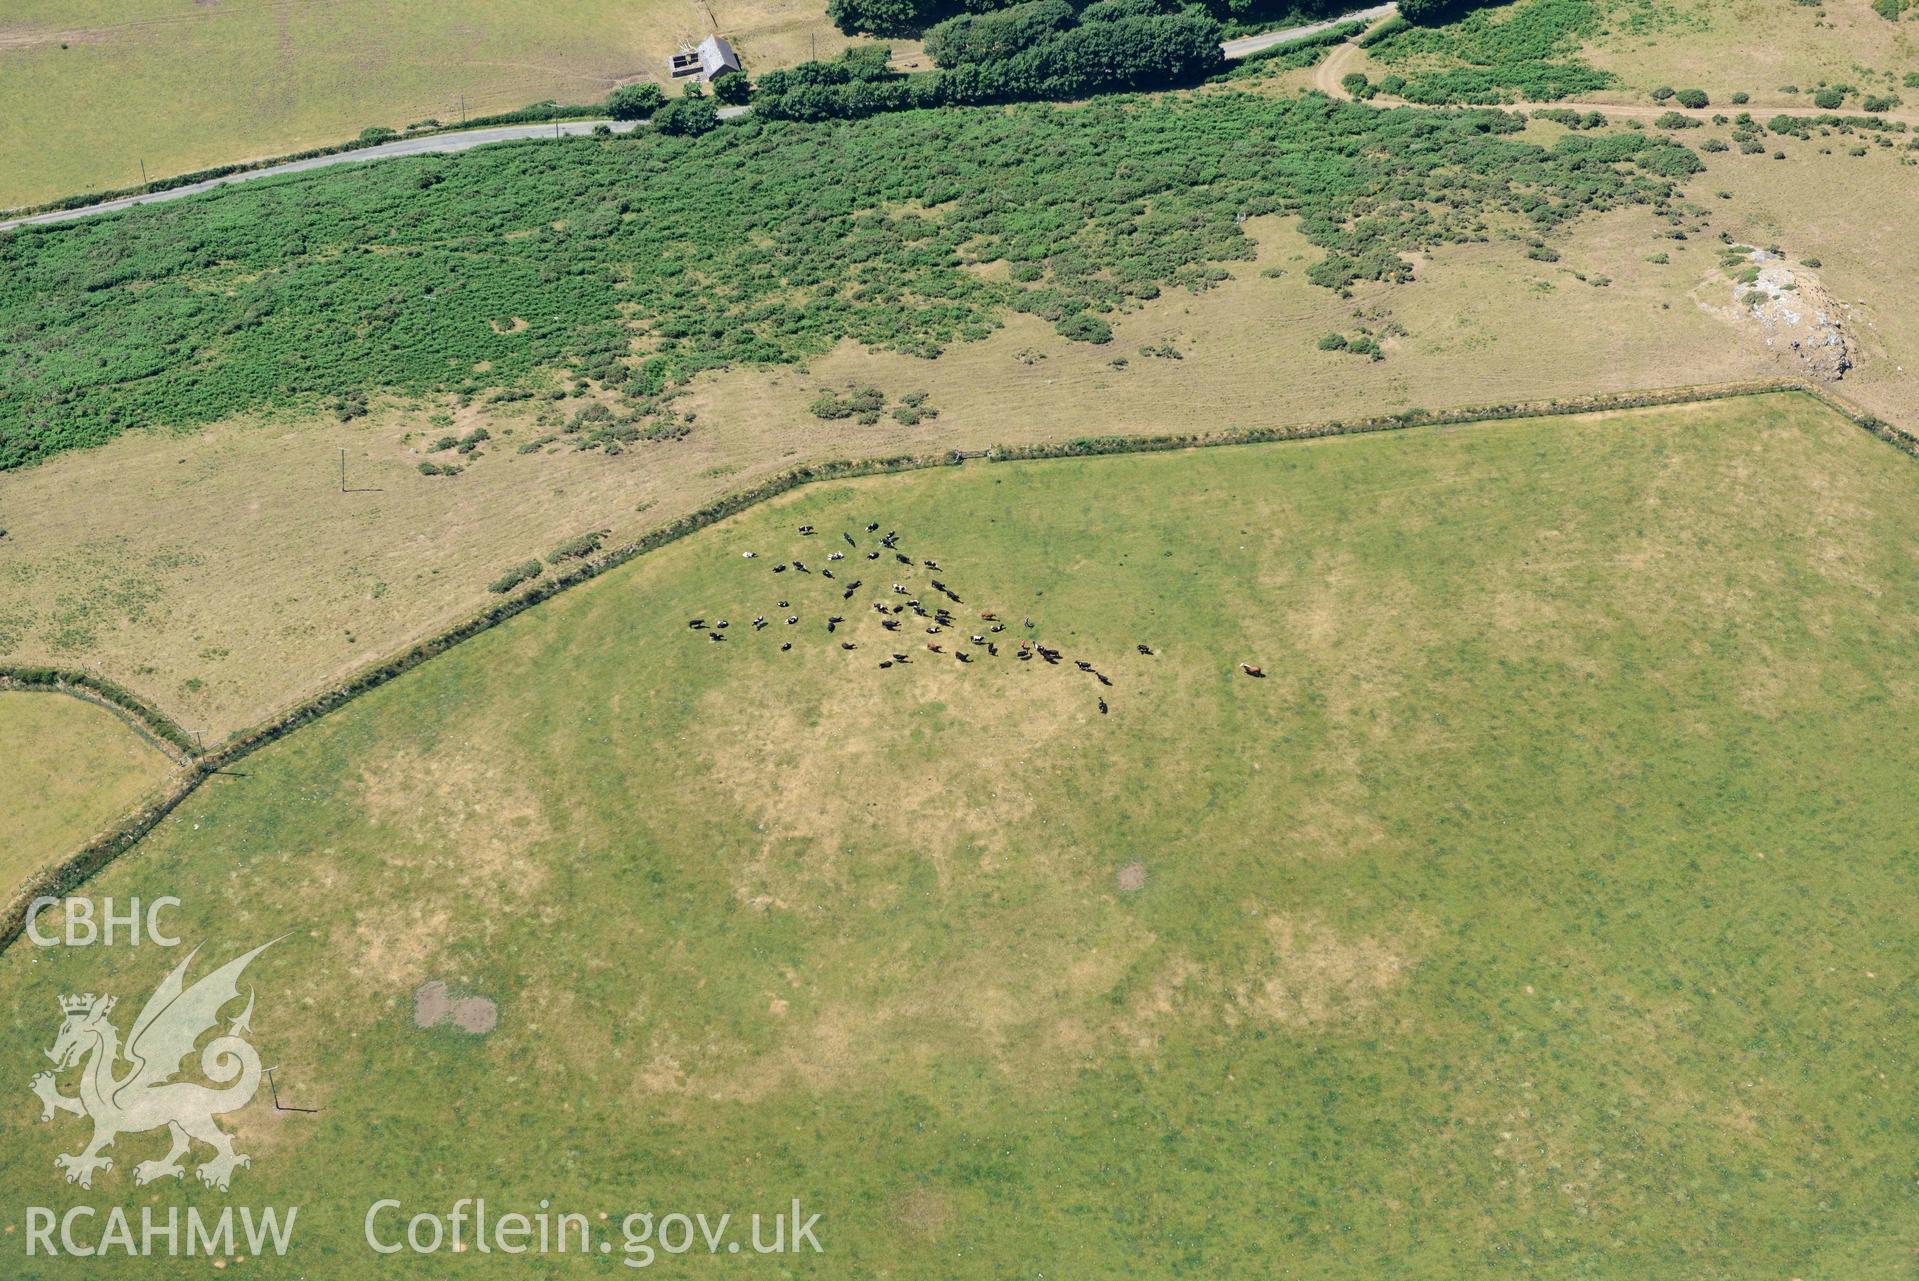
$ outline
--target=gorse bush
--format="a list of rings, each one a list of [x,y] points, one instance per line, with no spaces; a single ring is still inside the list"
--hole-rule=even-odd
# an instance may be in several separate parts
[[[1536,119],[1551,121],[1572,130],[1595,129],[1604,128],[1608,123],[1603,113],[1595,110],[1584,114],[1569,109],[1557,108],[1542,108],[1533,110],[1530,114]]]
[[[1500,111],[1430,111],[1224,92],[1186,100],[1106,100],[1087,106],[908,112],[831,124],[746,121],[701,135],[536,141],[294,175],[96,220],[0,235],[0,465],[16,466],[138,426],[191,426],[274,405],[321,406],[348,391],[476,391],[474,366],[514,397],[555,368],[575,380],[624,378],[623,394],[645,396],[728,362],[797,362],[845,340],[926,356],[991,332],[1010,309],[1058,322],[1085,312],[1108,318],[1170,288],[1205,289],[1254,256],[1241,220],[1264,214],[1297,215],[1302,234],[1325,254],[1309,278],[1330,287],[1409,276],[1402,252],[1487,237],[1491,219],[1545,231],[1594,210],[1667,203],[1700,160],[1665,134],[1579,133],[1546,148],[1514,137],[1524,122]],[[1027,269],[1025,282],[986,277],[974,265],[999,261]]]
[[[1402,20],[1381,29],[1366,45],[1375,61],[1402,68],[1408,82],[1401,95],[1409,101],[1427,104],[1551,101],[1608,87],[1614,78],[1573,57],[1583,40],[1600,29],[1600,13],[1592,0],[1523,0],[1515,5],[1469,11],[1458,21],[1430,27],[1403,20],[1412,17],[1401,4]]]
[[[818,418],[831,421],[871,414],[875,416],[886,406],[886,395],[879,389],[868,386],[851,386],[843,393],[830,389],[823,389],[808,406],[809,412]]]
[[[1063,336],[1073,340],[1096,344],[1103,344],[1111,341],[1113,335],[1109,324],[1098,317],[1083,312],[1068,316],[1055,323],[1055,329]]]
[[[610,531],[604,530],[595,530],[576,536],[561,543],[551,550],[546,557],[547,564],[556,566],[568,561],[590,558],[597,553]]]
[[[527,582],[537,579],[544,571],[540,561],[529,560],[514,567],[491,582],[488,586],[489,591],[496,594],[504,594]]]

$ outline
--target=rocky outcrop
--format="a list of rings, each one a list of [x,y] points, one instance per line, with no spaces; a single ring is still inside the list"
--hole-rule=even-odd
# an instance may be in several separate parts
[[[1730,287],[1730,318],[1740,325],[1756,329],[1762,341],[1801,374],[1826,382],[1838,382],[1853,365],[1854,347],[1847,328],[1847,311],[1806,265],[1791,265],[1783,257],[1764,249],[1756,249],[1747,257],[1750,265],[1736,273]]]

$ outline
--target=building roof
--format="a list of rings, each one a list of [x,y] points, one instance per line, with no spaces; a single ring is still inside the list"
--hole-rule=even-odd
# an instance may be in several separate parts
[[[737,55],[730,43],[722,37],[716,35],[708,37],[700,43],[696,51],[700,60],[702,78],[709,80],[724,71],[741,71],[741,64]]]

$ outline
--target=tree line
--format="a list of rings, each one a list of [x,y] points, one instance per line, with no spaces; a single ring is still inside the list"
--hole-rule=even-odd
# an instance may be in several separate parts
[[[902,109],[1080,97],[1102,91],[1149,89],[1199,81],[1223,66],[1220,24],[1202,13],[1170,10],[1161,0],[1099,0],[1077,12],[1067,0],[1030,0],[988,13],[957,15],[926,32],[926,49],[938,69],[909,75],[892,71],[884,47],[869,46],[848,50],[837,59],[768,72],[760,78],[755,99],[755,113],[774,119],[815,120],[854,118]]]

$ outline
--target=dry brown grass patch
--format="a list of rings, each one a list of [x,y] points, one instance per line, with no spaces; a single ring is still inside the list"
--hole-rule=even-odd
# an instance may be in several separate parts
[[[1015,662],[1008,643],[997,660],[980,656],[969,668],[924,650],[925,637],[885,632],[858,619],[873,632],[870,638],[849,623],[832,641],[805,634],[795,637],[794,667],[816,657],[799,653],[799,646],[826,646],[846,634],[861,635],[862,649],[845,654],[846,676],[825,686],[817,702],[772,699],[729,685],[704,699],[700,723],[710,726],[703,777],[722,802],[754,816],[763,844],[741,863],[736,893],[755,907],[830,913],[833,899],[850,885],[841,863],[849,846],[920,849],[933,862],[942,890],[950,888],[963,860],[973,867],[1023,851],[1038,811],[1024,774],[1031,762],[1066,748],[1066,741],[1093,711],[1087,690],[1057,672]],[[993,744],[993,749],[944,766],[917,742],[928,731],[956,741]],[[912,681],[921,716],[898,717],[882,683]],[[882,644],[916,652],[907,670],[877,671]],[[940,835],[964,833],[963,854]]]
[[[1296,1030],[1352,1020],[1365,1013],[1382,993],[1401,981],[1410,963],[1404,952],[1373,937],[1343,935],[1310,918],[1280,915],[1267,918],[1266,931],[1273,950],[1267,966],[1233,986],[1234,1003],[1258,1018]]]
[[[914,1237],[929,1241],[939,1239],[952,1215],[951,1199],[941,1190],[921,1184],[911,1189],[896,1199],[892,1211],[892,1219]]]
[[[552,831],[540,801],[529,788],[498,764],[461,752],[450,751],[425,757],[402,752],[370,768],[361,776],[358,803],[370,820],[408,839],[411,849],[395,849],[387,856],[392,863],[447,878],[460,897],[493,904],[530,897],[546,873],[542,864],[525,856]]]

